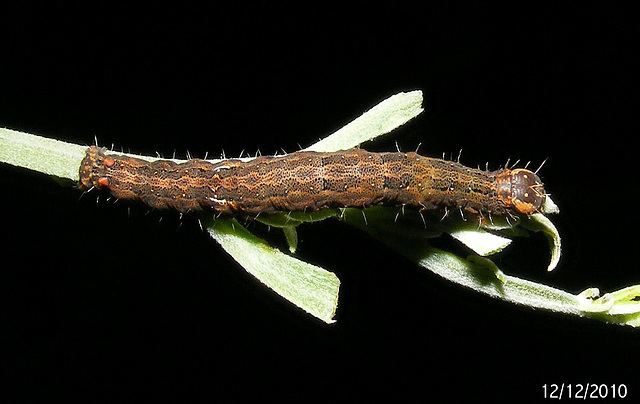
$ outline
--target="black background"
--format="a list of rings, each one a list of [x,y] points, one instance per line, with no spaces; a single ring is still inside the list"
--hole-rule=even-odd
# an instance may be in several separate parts
[[[357,7],[307,5],[304,9],[264,4],[239,7],[115,9],[106,5],[83,10],[22,8],[4,16],[0,62],[0,126],[81,144],[100,143],[142,154],[221,153],[296,151],[339,128],[381,100],[400,91],[423,89],[425,113],[390,137],[371,146],[374,150],[421,147],[422,154],[437,156],[463,149],[462,163],[502,165],[508,157],[534,161],[533,166],[550,157],[541,173],[562,214],[552,217],[563,237],[563,258],[555,273],[546,273],[547,248],[541,237],[518,241],[495,260],[507,272],[576,293],[592,285],[606,292],[639,282],[635,236],[624,233],[637,227],[637,152],[632,140],[637,135],[639,27],[630,10],[587,8],[508,9],[449,5],[426,8],[362,3]],[[637,358],[640,334],[632,329],[517,307],[464,290],[414,265],[358,231],[333,220],[301,228],[299,257],[336,272],[342,281],[336,324],[326,325],[290,305],[247,274],[189,219],[179,226],[177,218],[134,207],[130,218],[124,206],[99,203],[42,175],[4,165],[0,167],[3,221],[0,345],[7,351],[2,367],[25,402],[36,396],[78,395],[88,402],[157,395],[182,401],[186,394],[235,399],[253,395],[304,399],[345,400],[380,397],[426,401],[442,394],[462,401],[541,400],[543,383],[627,383],[630,397],[638,397]],[[282,246],[279,234],[270,237]]]

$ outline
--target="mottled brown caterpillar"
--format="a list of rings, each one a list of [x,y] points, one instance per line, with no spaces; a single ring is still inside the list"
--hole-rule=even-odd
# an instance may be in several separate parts
[[[466,167],[456,162],[426,157],[410,152],[373,153],[361,149],[333,152],[319,152],[301,151],[282,156],[270,157],[259,157],[249,161],[231,159],[213,163],[195,158],[181,164],[165,160],[150,162],[122,155],[110,154],[103,148],[93,146],[88,148],[80,168],[80,187],[85,190],[95,188],[108,190],[116,199],[139,200],[151,207],[159,209],[174,209],[182,213],[205,210],[231,215],[240,214],[256,215],[260,213],[306,211],[343,207],[365,208],[373,205],[408,206],[421,210],[451,208],[479,215],[529,215],[540,211],[546,196],[543,184],[535,173],[526,169],[502,169],[490,172]]]

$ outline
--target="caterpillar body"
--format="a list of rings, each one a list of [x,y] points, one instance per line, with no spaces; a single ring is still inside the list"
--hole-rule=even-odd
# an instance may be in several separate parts
[[[139,200],[153,208],[162,209],[174,209],[182,213],[207,210],[230,215],[252,215],[275,212],[314,211],[327,208],[349,207],[364,208],[374,205],[407,206],[422,210],[453,208],[480,215],[529,215],[540,211],[546,196],[543,183],[534,172],[523,168],[491,171],[470,168],[456,162],[422,156],[412,152],[370,152],[360,149],[332,152],[301,151],[282,156],[269,157],[265,156],[248,161],[229,159],[213,163],[205,160],[193,159],[183,163],[161,160],[150,162],[127,156],[108,153],[106,149],[90,146],[80,166],[80,188],[86,190],[94,188],[107,190],[116,198],[123,200]]]

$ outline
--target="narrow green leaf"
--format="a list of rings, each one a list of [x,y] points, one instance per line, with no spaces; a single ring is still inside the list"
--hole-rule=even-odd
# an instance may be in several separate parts
[[[551,271],[556,268],[559,262],[561,254],[561,241],[559,233],[557,229],[549,219],[542,214],[538,213],[530,216],[527,220],[523,220],[522,225],[526,228],[533,231],[542,231],[548,239],[551,252],[551,258],[548,266],[547,271]]]
[[[486,256],[494,254],[501,251],[511,243],[510,239],[489,233],[479,228],[475,229],[469,228],[455,228],[447,232],[451,235],[451,236],[461,242],[481,256]]]
[[[212,237],[244,268],[264,284],[292,303],[325,322],[332,323],[337,306],[340,281],[333,273],[285,254],[279,250],[270,246],[263,240],[254,235],[233,219],[218,219],[207,223],[207,228]]]
[[[472,264],[477,268],[482,269],[480,268],[485,268],[495,275],[497,280],[502,284],[506,283],[507,279],[505,274],[501,271],[495,263],[489,259],[484,257],[475,255],[471,255],[466,258],[467,261]]]
[[[422,91],[416,89],[415,91],[399,93],[384,100],[338,131],[305,149],[308,151],[329,152],[349,149],[387,133],[411,120],[422,112]]]
[[[0,128],[0,162],[37,171],[42,173],[78,182],[79,177],[79,168],[87,147],[71,144],[4,128]]]
[[[292,254],[296,252],[298,243],[298,239],[296,227],[294,226],[287,226],[282,228],[284,234],[287,242],[288,244],[289,250]]]

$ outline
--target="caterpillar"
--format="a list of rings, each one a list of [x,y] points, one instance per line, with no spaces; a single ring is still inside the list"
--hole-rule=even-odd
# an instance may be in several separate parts
[[[254,215],[262,213],[305,211],[346,207],[365,208],[373,205],[408,206],[422,211],[440,208],[453,208],[479,215],[530,215],[540,211],[546,196],[543,184],[537,174],[524,168],[487,171],[467,167],[457,162],[426,157],[413,152],[370,152],[360,149],[332,152],[299,151],[287,155],[274,157],[262,156],[249,161],[229,159],[214,163],[196,158],[180,164],[165,159],[151,162],[127,156],[108,153],[105,148],[90,146],[80,166],[79,185],[82,190],[106,189],[112,196],[121,200],[138,200],[155,209],[174,209],[182,213],[207,210],[228,215]]]

